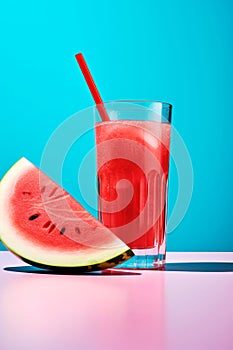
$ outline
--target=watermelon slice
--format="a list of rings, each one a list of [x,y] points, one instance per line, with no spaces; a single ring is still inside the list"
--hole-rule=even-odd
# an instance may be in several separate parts
[[[5,175],[0,184],[0,237],[4,245],[23,260],[35,266],[57,270],[72,270],[83,271],[100,270],[115,266],[132,257],[133,253],[128,246],[124,243],[92,216],[72,197],[61,187],[25,158],[21,158]]]

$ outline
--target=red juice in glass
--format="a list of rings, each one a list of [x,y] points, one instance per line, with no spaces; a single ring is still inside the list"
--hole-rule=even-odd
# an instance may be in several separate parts
[[[133,250],[136,257],[129,260],[127,265],[121,267],[138,268],[155,268],[164,263],[166,248],[166,239],[165,235],[166,225],[167,187],[169,160],[170,130],[170,123],[153,120],[139,120],[126,119],[122,120],[113,120],[96,123],[95,127],[97,151],[97,169],[99,200],[99,219],[105,226],[109,228]]]

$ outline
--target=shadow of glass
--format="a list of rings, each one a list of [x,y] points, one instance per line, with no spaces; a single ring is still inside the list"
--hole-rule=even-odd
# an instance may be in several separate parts
[[[164,271],[169,271],[198,272],[233,272],[233,263],[229,262],[182,262],[180,263],[166,263],[164,267]]]
[[[17,266],[13,267],[5,267],[4,269],[5,271],[16,272],[34,274],[44,274],[49,275],[47,274],[56,275],[77,275],[88,276],[92,275],[97,276],[131,276],[140,275],[142,274],[137,271],[137,272],[113,270],[94,271],[88,272],[81,272],[73,270],[68,271],[56,271],[43,269],[32,266]]]

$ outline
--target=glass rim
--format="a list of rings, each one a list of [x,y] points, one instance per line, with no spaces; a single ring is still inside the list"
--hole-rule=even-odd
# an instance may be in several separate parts
[[[168,102],[156,100],[148,99],[141,99],[143,100],[137,99],[123,99],[121,100],[117,100],[103,101],[103,104],[106,105],[113,103],[154,103],[160,105],[161,105],[166,108],[172,108],[172,104],[168,103]]]

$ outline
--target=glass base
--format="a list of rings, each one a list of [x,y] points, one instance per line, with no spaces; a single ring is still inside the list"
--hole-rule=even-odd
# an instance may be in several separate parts
[[[166,254],[158,254],[158,250],[159,249],[155,249],[151,248],[153,249],[132,249],[135,255],[133,257],[126,261],[122,264],[116,266],[115,268],[126,269],[146,269],[163,270],[164,268],[165,261],[166,257]],[[155,250],[156,252],[157,254],[155,254]]]

